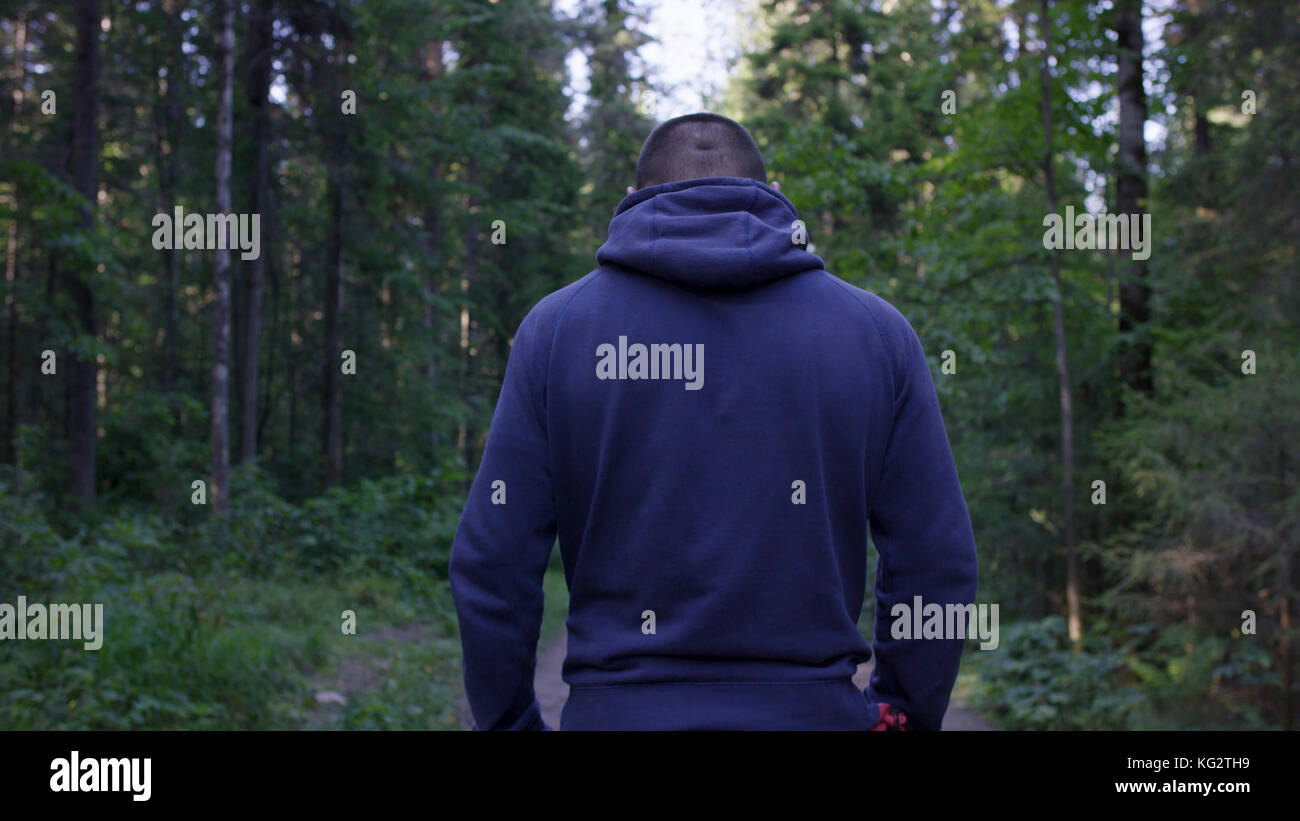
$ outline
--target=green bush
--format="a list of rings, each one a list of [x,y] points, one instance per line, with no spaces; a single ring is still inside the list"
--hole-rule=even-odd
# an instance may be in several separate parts
[[[1097,621],[1078,648],[1071,647],[1063,617],[1051,616],[1040,620],[1003,623],[997,652],[967,652],[968,691],[976,707],[997,718],[1004,730],[1093,730],[1262,728],[1268,725],[1255,699],[1233,699],[1271,682],[1268,656],[1258,643],[1202,636],[1190,629],[1144,623],[1121,628]]]
[[[385,688],[401,694],[399,707],[386,708],[383,693],[360,696],[342,719],[344,726],[444,727],[456,725],[453,705],[459,692],[454,613],[444,575],[462,498],[443,477],[400,476],[335,490],[295,506],[283,500],[257,470],[235,471],[229,515],[218,519],[186,499],[174,517],[104,505],[96,515],[54,517],[31,476],[6,468],[0,477],[0,601],[103,602],[105,635],[101,650],[88,651],[73,641],[0,641],[0,729],[257,729],[302,727],[310,694],[309,675],[357,645],[355,637],[340,638],[340,611],[353,608],[369,630],[385,624],[420,623],[430,640],[410,649],[412,661],[399,654]]]
[[[1077,651],[1070,648],[1064,619],[1056,615],[1037,621],[1002,623],[1000,631],[1000,645],[996,651],[965,654],[966,661],[976,674],[970,689],[975,706],[996,716],[1004,730],[1101,730],[1126,729],[1146,697],[1130,685],[1121,653],[1099,640],[1089,640]]]

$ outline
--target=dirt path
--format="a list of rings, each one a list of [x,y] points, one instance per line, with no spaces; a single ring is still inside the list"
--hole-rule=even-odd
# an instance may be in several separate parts
[[[539,655],[534,685],[544,721],[553,729],[559,729],[561,711],[568,697],[569,687],[561,678],[562,667],[566,654],[566,642],[567,632],[562,627],[553,640],[544,645]]]
[[[569,687],[560,677],[566,650],[566,634],[562,629],[555,638],[544,646],[539,656],[535,679],[535,689],[545,722],[554,729],[559,727],[560,713],[569,693]],[[943,722],[942,730],[973,731],[986,731],[996,729],[960,703],[954,701],[950,705]],[[860,688],[865,687],[873,665],[869,662],[860,666],[853,680]]]
[[[315,706],[307,712],[303,728],[310,729],[334,728],[350,700],[377,689],[391,669],[392,661],[375,655],[375,646],[387,642],[402,644],[424,643],[434,640],[433,634],[418,626],[397,627],[381,626],[365,637],[360,648],[339,658],[335,669],[328,672],[318,672],[308,676],[308,686],[314,693]]]

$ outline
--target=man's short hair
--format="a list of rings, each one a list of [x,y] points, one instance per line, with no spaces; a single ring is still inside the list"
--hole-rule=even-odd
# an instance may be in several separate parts
[[[761,153],[749,132],[737,122],[713,113],[695,113],[671,119],[656,127],[647,138],[640,153],[636,171],[636,185],[638,189],[669,182],[708,177],[741,177],[766,182],[766,172]]]

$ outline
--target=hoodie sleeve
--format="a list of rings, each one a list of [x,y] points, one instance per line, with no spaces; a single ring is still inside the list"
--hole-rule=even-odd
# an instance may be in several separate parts
[[[533,684],[543,605],[542,580],[555,538],[556,526],[550,458],[544,412],[545,354],[534,308],[515,335],[480,467],[471,488],[452,548],[449,576],[460,627],[465,688],[477,729],[545,730]]]
[[[882,335],[893,350],[895,402],[893,423],[871,506],[870,527],[879,556],[875,585],[876,606],[873,648],[876,662],[866,694],[870,702],[884,702],[907,715],[907,729],[939,730],[956,677],[963,647],[962,639],[908,637],[895,638],[894,624],[903,616],[914,625],[917,596],[924,606],[955,604],[972,604],[976,593],[977,565],[972,527],[959,482],[931,373],[918,336],[904,318],[890,307],[889,324],[882,324]]]

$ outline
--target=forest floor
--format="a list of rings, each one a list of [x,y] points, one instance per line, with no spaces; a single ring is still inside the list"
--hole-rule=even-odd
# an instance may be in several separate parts
[[[323,636],[327,661],[306,671],[306,697],[296,711],[299,729],[358,730],[409,729],[448,730],[460,729],[463,697],[460,662],[460,646],[449,596],[435,603],[409,604],[398,590],[369,591],[362,582],[355,582],[351,594],[335,593],[338,599],[358,601],[356,635],[342,635],[336,627]]]

